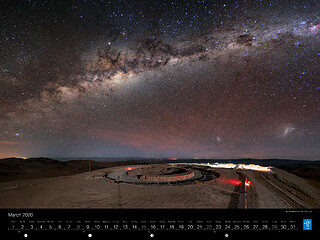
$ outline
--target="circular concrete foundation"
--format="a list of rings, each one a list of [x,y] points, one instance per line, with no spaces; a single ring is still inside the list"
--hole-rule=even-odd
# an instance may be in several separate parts
[[[199,167],[184,165],[157,164],[156,164],[150,165],[141,165],[121,167],[111,170],[107,172],[106,177],[113,180],[117,182],[124,182],[138,184],[190,184],[195,183],[195,180],[200,181],[210,181],[219,177],[219,174],[211,170]]]
[[[181,171],[184,173],[170,174],[171,173],[165,174],[160,174],[142,175],[140,178],[140,180],[148,181],[161,182],[169,182],[180,181],[192,178],[193,176],[194,178],[194,172],[193,170],[189,170],[183,169],[187,171]]]

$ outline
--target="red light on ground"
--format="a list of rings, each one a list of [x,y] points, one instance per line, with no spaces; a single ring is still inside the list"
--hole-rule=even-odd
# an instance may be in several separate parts
[[[126,170],[130,170],[134,169],[134,167],[126,167]]]
[[[229,179],[231,180],[227,180],[227,183],[234,185],[238,185],[241,184],[241,180],[235,180]]]
[[[246,187],[250,187],[251,185],[251,181],[245,181],[245,185]]]
[[[243,182],[240,180],[227,179],[229,180],[225,180],[224,182],[230,184],[235,185],[239,185]],[[250,187],[251,185],[251,181],[247,181],[249,180],[245,181],[245,187]]]

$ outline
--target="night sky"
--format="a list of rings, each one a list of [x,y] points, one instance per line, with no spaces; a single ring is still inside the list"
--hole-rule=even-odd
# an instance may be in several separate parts
[[[320,159],[320,0],[302,1],[298,0],[196,1],[126,0],[102,1],[63,1],[31,0],[11,1],[0,1],[0,158],[13,156],[22,157],[140,157],[217,158],[271,158]]]

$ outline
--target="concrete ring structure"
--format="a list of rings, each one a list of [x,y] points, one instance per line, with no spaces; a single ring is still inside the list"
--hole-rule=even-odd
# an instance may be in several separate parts
[[[132,166],[118,167],[107,172],[105,176],[117,182],[123,182],[137,184],[191,184],[195,183],[195,180],[204,182],[205,181],[209,181],[215,179],[219,177],[218,173],[208,169],[201,167],[186,165],[157,164],[150,165],[138,165]]]
[[[180,181],[192,178],[193,176],[194,178],[194,170],[188,169],[179,168],[175,168],[174,171],[170,171],[169,173],[160,174],[142,175],[140,178],[140,180],[148,181],[161,182],[169,182]],[[169,168],[169,170],[172,170],[172,168]]]

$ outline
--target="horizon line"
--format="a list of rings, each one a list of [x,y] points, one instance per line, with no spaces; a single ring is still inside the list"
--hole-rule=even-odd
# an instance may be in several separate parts
[[[220,158],[195,158],[189,157],[191,158],[185,157],[135,157],[84,157],[53,157],[43,156],[29,157],[15,156],[12,156],[8,157],[0,158],[0,160],[13,158],[28,159],[46,158],[56,160],[62,159],[75,160],[82,160],[103,159],[132,159],[136,158],[145,159],[157,159],[161,160],[162,159],[175,161],[176,160],[239,160],[243,159],[244,160],[248,159],[263,160],[281,160],[312,161],[320,161],[320,159],[300,158],[293,158],[273,157],[256,158],[252,157],[240,157]]]

